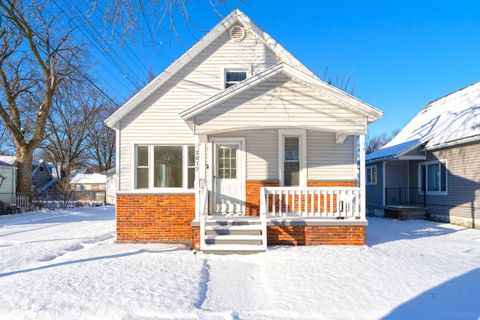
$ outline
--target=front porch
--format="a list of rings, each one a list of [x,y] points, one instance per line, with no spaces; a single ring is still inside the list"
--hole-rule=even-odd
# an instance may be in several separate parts
[[[213,214],[208,208],[208,188],[202,188],[199,193],[200,199],[199,216],[198,221],[192,222],[193,234],[193,248],[208,252],[229,252],[256,252],[265,251],[268,245],[363,245],[365,240],[365,228],[367,223],[361,203],[361,187],[260,187],[259,205],[259,215],[248,215],[244,212],[233,214]]]

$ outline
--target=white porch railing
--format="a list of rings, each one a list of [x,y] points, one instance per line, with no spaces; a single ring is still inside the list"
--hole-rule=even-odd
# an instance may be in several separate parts
[[[334,218],[341,218],[345,219],[350,218],[360,219],[362,217],[361,204],[360,188],[354,187],[262,187],[260,203],[261,209],[268,217],[311,217]]]

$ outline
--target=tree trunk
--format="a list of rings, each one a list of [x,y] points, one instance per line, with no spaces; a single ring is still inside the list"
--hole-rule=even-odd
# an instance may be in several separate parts
[[[17,192],[27,193],[31,192],[33,188],[32,183],[32,172],[33,150],[35,149],[28,146],[17,148],[16,155],[17,166],[18,170],[17,177]]]

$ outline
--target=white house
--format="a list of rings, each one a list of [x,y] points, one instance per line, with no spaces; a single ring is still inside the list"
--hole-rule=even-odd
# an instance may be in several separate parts
[[[205,251],[257,251],[266,249],[267,244],[363,244],[365,235],[364,141],[367,125],[383,116],[381,111],[322,81],[291,54],[240,11],[235,10],[191,48],[106,120],[107,125],[116,130],[117,146],[117,242],[145,241],[184,242]],[[355,168],[360,158],[360,180]]]

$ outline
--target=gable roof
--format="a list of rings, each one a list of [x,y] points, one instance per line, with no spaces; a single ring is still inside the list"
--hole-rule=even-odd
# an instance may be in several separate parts
[[[179,113],[185,121],[217,105],[223,101],[227,100],[281,73],[286,75],[292,79],[324,94],[330,98],[339,102],[340,105],[355,112],[363,114],[369,117],[370,122],[378,119],[382,116],[383,112],[352,96],[343,91],[338,89],[311,75],[300,71],[283,62],[271,67],[259,73],[254,76],[226,89],[194,106],[186,109]]]
[[[122,118],[168,81],[179,71],[220,36],[232,26],[236,24],[240,24],[244,26],[246,30],[250,32],[255,36],[283,61],[315,78],[317,77],[291,54],[247,17],[244,13],[236,9],[223,19],[208,33],[168,67],[158,76],[148,84],[130,99],[121,107],[114,112],[105,122],[110,127],[114,127],[118,121]]]
[[[378,150],[367,156],[367,160],[379,159],[386,156],[391,157],[399,155],[402,145],[410,144],[413,148],[424,146],[425,149],[430,150],[474,140],[480,140],[480,81],[471,85],[433,101],[426,105],[397,135],[394,139]]]

